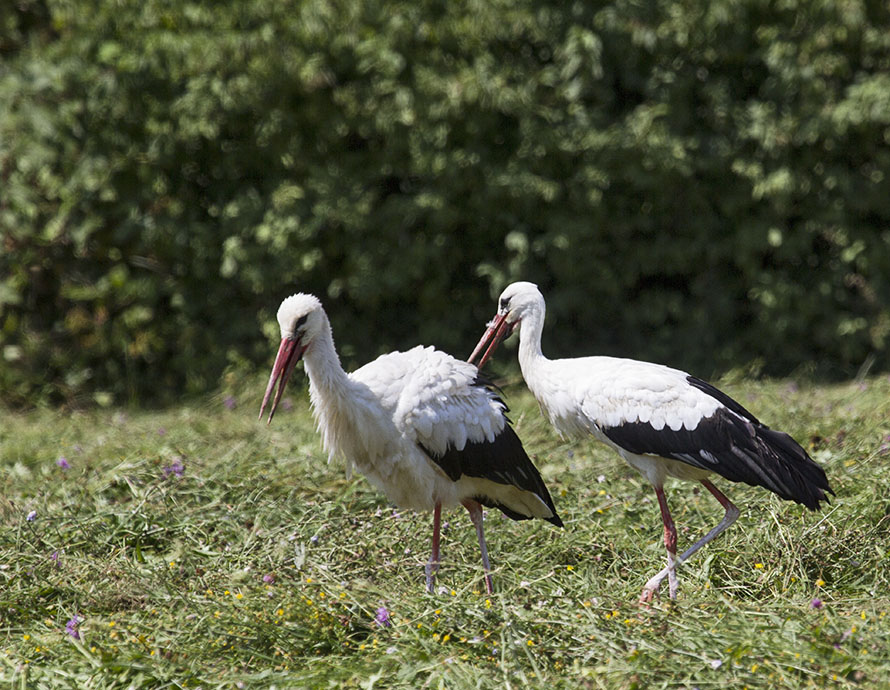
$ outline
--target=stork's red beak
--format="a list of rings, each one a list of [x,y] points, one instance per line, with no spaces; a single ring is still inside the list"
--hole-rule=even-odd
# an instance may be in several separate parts
[[[518,325],[519,320],[512,324],[508,323],[505,315],[498,314],[490,323],[479,342],[467,361],[472,364],[482,351],[485,350],[477,365],[477,369],[481,370],[499,344],[507,337],[509,336]]]
[[[267,423],[270,423],[278,405],[288,381],[296,364],[301,358],[306,348],[302,346],[297,338],[290,337],[282,339],[273,367],[269,382],[262,402],[259,416],[260,420],[272,394],[276,381],[281,380],[272,405]]]

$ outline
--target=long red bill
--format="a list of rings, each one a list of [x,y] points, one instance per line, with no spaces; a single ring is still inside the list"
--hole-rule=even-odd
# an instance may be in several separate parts
[[[487,328],[482,337],[467,361],[472,364],[482,351],[485,350],[477,365],[477,369],[481,369],[488,360],[502,340],[512,333],[516,324],[509,324],[506,320],[506,315],[497,314]]]
[[[273,367],[269,382],[266,389],[259,414],[259,420],[263,415],[264,411],[272,395],[277,380],[281,379],[271,407],[267,423],[271,422],[287,383],[297,362],[301,358],[305,348],[301,347],[298,340],[293,338],[283,338],[280,345]]]

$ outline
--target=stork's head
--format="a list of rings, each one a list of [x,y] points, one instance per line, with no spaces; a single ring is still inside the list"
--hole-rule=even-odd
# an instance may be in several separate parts
[[[479,369],[486,363],[498,345],[518,328],[523,318],[533,311],[543,313],[544,305],[544,299],[536,284],[521,281],[510,284],[501,294],[499,298],[497,312],[493,320],[489,323],[485,332],[468,360],[471,364],[485,350],[477,365]]]
[[[272,395],[276,383],[280,378],[280,383],[271,408],[268,421],[271,421],[287,383],[297,362],[311,345],[315,337],[323,330],[325,323],[324,312],[320,301],[312,295],[300,293],[286,298],[279,307],[277,317],[281,334],[281,341],[266,391],[261,406],[260,419]]]

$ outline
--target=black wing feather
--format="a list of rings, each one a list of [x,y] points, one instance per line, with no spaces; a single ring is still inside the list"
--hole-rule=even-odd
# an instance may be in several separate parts
[[[525,451],[519,438],[505,416],[505,423],[501,432],[491,441],[467,442],[461,451],[449,446],[443,454],[436,454],[419,443],[421,449],[441,468],[452,481],[457,481],[462,476],[482,478],[504,485],[511,485],[537,495],[548,507],[554,515],[548,521],[557,526],[564,526],[557,514],[551,496],[539,472]],[[531,517],[516,512],[488,496],[475,496],[475,500],[488,507],[497,508],[513,520],[523,520]],[[480,375],[473,384],[485,387],[497,396],[493,384]]]
[[[551,497],[538,471],[526,453],[516,433],[508,423],[493,441],[473,442],[469,440],[461,451],[451,446],[440,456],[421,445],[425,453],[455,482],[462,476],[483,478],[499,484],[510,485],[535,494],[549,507],[554,516],[546,520],[558,526],[564,525],[557,514]],[[486,496],[475,496],[476,500],[486,506],[499,509],[513,520],[530,519],[530,517],[516,512]]]
[[[730,480],[769,489],[784,499],[798,502],[811,509],[817,509],[820,501],[828,501],[826,493],[833,494],[824,471],[791,436],[763,425],[739,403],[709,384],[690,376],[689,383],[709,394],[722,404],[712,416],[702,419],[694,430],[665,428],[657,430],[648,423],[634,422],[602,429],[603,433],[620,447],[634,454],[650,455],[674,459],[696,467],[715,472]]]
[[[752,423],[763,426],[756,417],[739,403],[728,395],[705,381],[691,375],[687,375],[687,382],[694,387],[702,391],[722,404],[728,409],[745,418]]]

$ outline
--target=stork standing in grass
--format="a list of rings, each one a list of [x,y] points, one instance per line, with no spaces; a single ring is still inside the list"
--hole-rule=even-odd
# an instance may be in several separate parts
[[[282,338],[260,411],[260,419],[271,398],[277,381],[281,381],[269,413],[270,422],[297,361],[303,358],[310,383],[310,400],[325,448],[331,456],[342,456],[399,507],[433,511],[432,555],[426,569],[427,587],[431,592],[440,557],[441,508],[461,504],[466,507],[475,526],[482,555],[487,591],[493,591],[483,525],[482,505],[497,508],[514,520],[537,518],[562,526],[547,488],[506,417],[506,407],[492,387],[479,377],[476,367],[430,347],[418,346],[408,351],[385,354],[348,375],[343,369],[336,352],[329,320],[317,297],[299,293],[283,300],[277,314]]]
[[[669,580],[670,598],[676,598],[677,587],[676,567],[732,524],[739,516],[739,510],[708,478],[713,472],[733,481],[765,487],[782,498],[795,501],[815,510],[831,491],[825,473],[790,436],[763,425],[740,404],[711,385],[684,372],[658,364],[603,356],[550,360],[541,353],[541,338],[545,315],[545,300],[535,284],[517,281],[501,293],[497,312],[469,360],[481,369],[499,343],[518,328],[520,341],[518,356],[523,377],[550,422],[564,437],[592,436],[612,447],[654,486],[663,522],[668,566],[649,580],[643,588],[640,603],[650,602],[665,577]],[[700,481],[726,510],[720,523],[681,555],[676,555],[677,535],[663,489],[665,477]]]

